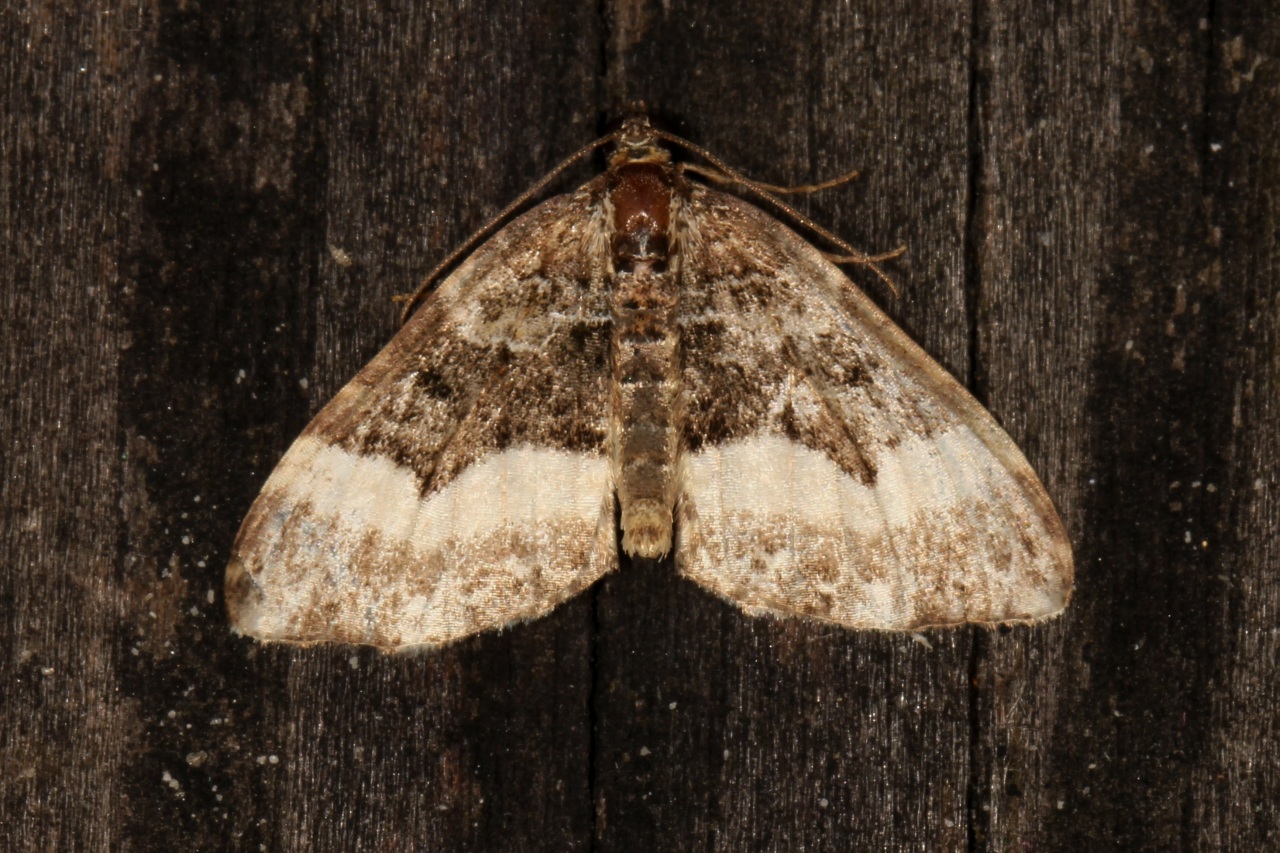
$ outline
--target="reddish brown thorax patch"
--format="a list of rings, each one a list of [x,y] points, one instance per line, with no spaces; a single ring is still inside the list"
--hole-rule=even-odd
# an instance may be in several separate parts
[[[649,271],[660,272],[665,268],[670,245],[670,214],[672,195],[670,167],[656,162],[626,163],[611,170],[610,197],[613,207],[613,233],[612,248],[615,270],[621,272]]]

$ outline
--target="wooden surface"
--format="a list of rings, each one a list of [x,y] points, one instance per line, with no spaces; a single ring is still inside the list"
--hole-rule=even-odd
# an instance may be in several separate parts
[[[5,850],[1258,850],[1280,846],[1280,477],[1280,18],[1269,0],[1213,2],[741,3],[425,3],[395,11],[342,2],[71,3],[20,0],[0,10],[0,379],[3,462],[0,593],[0,829]],[[857,279],[998,416],[1044,478],[1077,544],[1078,594],[1065,618],[1040,628],[936,631],[917,638],[750,619],[665,569],[627,568],[545,619],[431,654],[394,658],[351,648],[262,648],[229,635],[220,592],[225,560],[239,521],[275,460],[312,414],[397,328],[391,295],[408,290],[444,253],[634,99],[644,99],[684,134],[760,180],[796,184],[862,168],[859,182],[801,200],[816,220],[869,251],[910,246],[892,269],[900,299],[865,275]]]

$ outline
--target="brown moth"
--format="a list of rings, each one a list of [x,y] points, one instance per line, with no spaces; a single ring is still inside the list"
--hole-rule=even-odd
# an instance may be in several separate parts
[[[390,649],[434,646],[543,615],[619,565],[618,545],[634,558],[660,558],[672,552],[677,571],[752,614],[807,617],[859,629],[905,630],[965,623],[1031,622],[1059,613],[1069,600],[1073,571],[1070,543],[1045,490],[1018,449],[986,411],[815,248],[756,207],[691,180],[660,142],[679,140],[634,117],[604,140],[617,143],[606,172],[573,193],[547,200],[503,227],[430,292],[399,333],[312,421],[274,470],[239,531],[227,575],[226,593],[234,629],[262,640],[359,643]]]

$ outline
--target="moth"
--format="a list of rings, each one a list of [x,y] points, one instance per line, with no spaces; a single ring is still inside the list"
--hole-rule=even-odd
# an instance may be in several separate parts
[[[1061,612],[1069,598],[1074,570],[1069,540],[1046,491],[1017,447],[973,397],[897,327],[820,251],[756,206],[691,179],[662,143],[689,145],[636,116],[599,142],[615,145],[605,172],[572,193],[549,199],[504,225],[429,293],[393,339],[311,422],[271,474],[234,541],[225,593],[234,629],[265,641],[364,643],[386,649],[432,647],[541,616],[619,566],[619,548],[637,560],[673,556],[677,571],[753,615],[806,617],[856,629],[907,630],[967,623],[1033,622]]]

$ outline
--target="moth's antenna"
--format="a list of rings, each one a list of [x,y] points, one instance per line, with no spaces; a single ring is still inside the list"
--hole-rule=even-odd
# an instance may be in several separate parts
[[[753,182],[757,185],[776,195],[808,194],[836,187],[856,180],[861,174],[859,170],[853,170],[847,173],[820,183],[791,186],[781,186],[758,181]],[[711,169],[695,163],[685,163],[681,165],[685,171],[694,173],[721,184],[730,184],[736,182],[734,178],[715,169]]]
[[[503,222],[569,168],[599,148],[616,140],[621,131],[614,131],[586,145],[557,165],[510,204],[476,231],[471,236],[431,270],[413,294],[393,297],[394,301],[406,303],[401,314],[401,325],[406,323],[438,279],[462,257],[471,251],[481,241],[487,237]]]
[[[779,198],[771,191],[769,186],[746,177],[709,151],[678,136],[652,127],[652,133],[659,138],[685,149],[704,159],[723,173],[787,215],[804,227],[846,252],[846,256],[827,256],[835,262],[859,263],[871,269],[896,296],[898,292],[891,279],[878,267],[878,262],[898,257],[906,251],[905,245],[887,253],[872,256],[864,253]],[[839,183],[851,176],[843,176],[834,182]],[[831,186],[831,181],[817,187]]]

